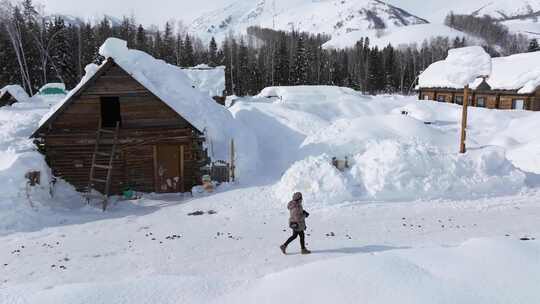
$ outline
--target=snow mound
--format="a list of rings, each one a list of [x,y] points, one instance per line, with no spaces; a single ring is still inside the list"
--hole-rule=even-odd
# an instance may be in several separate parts
[[[419,88],[437,87],[450,88],[462,88],[466,85],[473,83],[478,77],[491,75],[491,59],[490,55],[486,53],[482,47],[475,46],[453,49],[448,50],[448,55],[446,59],[435,63],[429,66],[419,77]]]
[[[388,140],[369,144],[365,153],[355,156],[351,174],[356,181],[363,182],[368,197],[375,199],[390,200],[402,199],[459,198],[506,195],[518,193],[525,186],[526,174],[515,168],[505,157],[504,150],[495,148],[488,148],[472,152],[462,156],[455,153],[446,153],[438,148],[418,142],[403,143]]]
[[[6,92],[8,93],[18,101],[20,102],[24,102],[28,100],[30,98],[26,91],[19,85],[8,85],[1,89],[0,90],[0,96],[3,96]]]
[[[294,192],[302,192],[305,201],[311,204],[331,204],[338,203],[353,199],[353,195],[349,186],[347,177],[344,175],[331,164],[331,159],[328,155],[324,155],[317,157],[309,157],[292,165],[290,169],[286,172],[279,183],[275,187],[275,193],[281,203],[290,201]]]
[[[412,103],[400,108],[393,110],[392,113],[398,115],[406,115],[425,123],[435,122],[437,115],[433,109],[426,107],[424,103],[416,102],[418,103]]]
[[[258,97],[267,97],[265,98],[277,97],[282,100],[295,101],[301,100],[312,103],[328,101],[329,99],[344,95],[360,96],[360,93],[349,88],[332,86],[312,86],[306,85],[304,86],[291,86],[269,87],[262,90],[258,95]]]
[[[206,93],[211,97],[219,96],[223,96],[225,89],[225,67],[221,66],[213,68],[203,64],[195,67],[191,68],[182,69],[192,82],[194,87],[201,91]]]
[[[289,200],[291,193],[299,191],[303,193],[306,200],[311,204],[320,205],[337,204],[353,200],[383,200],[388,201],[445,198],[451,199],[487,197],[519,193],[526,185],[527,175],[514,167],[506,157],[503,149],[491,147],[471,152],[465,155],[450,153],[420,141],[400,141],[393,139],[367,142],[364,150],[350,157],[350,169],[342,172],[331,166],[331,158],[326,155],[310,157],[295,163],[283,176],[275,187],[275,194],[281,203]]]

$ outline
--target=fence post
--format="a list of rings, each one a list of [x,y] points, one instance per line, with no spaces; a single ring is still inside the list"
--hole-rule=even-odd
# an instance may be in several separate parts
[[[231,139],[230,148],[230,180],[231,182],[235,182],[236,178],[235,173],[236,166],[235,168],[235,146],[234,139]]]
[[[462,111],[462,118],[461,131],[460,152],[462,154],[466,153],[467,150],[466,145],[466,139],[467,135],[466,128],[467,130],[468,109],[468,108],[469,86],[467,84],[464,89],[464,97]]]

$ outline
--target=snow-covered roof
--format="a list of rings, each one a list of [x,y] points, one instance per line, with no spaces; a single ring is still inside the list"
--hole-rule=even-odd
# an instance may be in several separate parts
[[[224,142],[225,146],[229,138],[228,131],[234,123],[234,119],[228,111],[202,92],[192,87],[192,83],[185,73],[178,67],[157,59],[141,51],[128,49],[126,41],[110,37],[99,49],[99,54],[107,59],[100,67],[92,63],[85,68],[86,73],[79,84],[68,94],[64,100],[53,107],[50,112],[41,119],[38,130],[45,125],[64,109],[66,105],[84,86],[103,67],[112,60],[141,84],[200,131],[205,132],[214,146]]]
[[[58,94],[66,94],[66,89],[65,84],[61,83],[48,83],[41,87],[39,91],[40,94],[47,94],[51,95]]]
[[[482,76],[488,76],[486,80],[487,84],[494,90],[516,90],[520,94],[532,94],[540,85],[540,52],[531,52],[503,57],[491,58],[491,74],[486,74],[480,69],[478,69],[477,78],[467,82],[472,89],[476,89],[483,81]],[[428,67],[419,77],[419,83],[418,88],[452,88],[459,89],[465,87],[452,79],[452,75],[455,74],[455,63],[448,59],[437,62]],[[476,69],[477,62],[472,61],[470,66]]]
[[[19,85],[9,85],[7,86],[6,86],[0,90],[0,98],[3,97],[6,92],[10,94],[15,99],[20,102],[28,100],[30,98],[24,89]]]
[[[213,68],[207,65],[199,65],[195,67],[183,69],[184,73],[189,77],[193,84],[192,86],[206,93],[211,97],[218,96],[222,96],[225,89],[225,66],[220,66]]]
[[[444,60],[436,62],[429,66],[419,77],[419,88],[433,87],[450,88],[463,88],[465,85],[473,83],[476,79],[482,76],[489,76],[491,73],[491,57],[486,53],[482,47],[477,46],[467,47],[448,50],[448,57]]]

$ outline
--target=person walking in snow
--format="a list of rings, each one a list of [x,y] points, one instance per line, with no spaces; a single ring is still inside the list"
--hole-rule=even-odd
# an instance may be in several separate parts
[[[303,199],[302,194],[298,192],[293,195],[293,200],[288,203],[287,207],[290,213],[289,223],[289,227],[293,230],[293,234],[284,244],[280,246],[281,251],[286,255],[286,250],[288,245],[295,240],[298,236],[300,237],[301,253],[304,254],[310,254],[311,252],[306,248],[305,243],[305,235],[306,225],[305,220],[310,214],[304,210],[302,204]]]

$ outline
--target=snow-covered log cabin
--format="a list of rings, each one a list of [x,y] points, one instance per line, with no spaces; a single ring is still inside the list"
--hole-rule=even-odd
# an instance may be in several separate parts
[[[14,103],[21,102],[28,100],[30,98],[26,92],[21,86],[17,85],[9,85],[7,86],[6,86],[0,90],[0,107],[8,105],[13,105]]]
[[[206,95],[195,89],[180,68],[168,64],[140,51],[128,50],[125,41],[111,38],[100,48],[100,54],[106,58],[101,66],[89,65],[81,82],[41,120],[39,127],[32,136],[45,155],[54,175],[63,179],[75,186],[80,191],[87,191],[89,187],[102,193],[118,194],[127,189],[145,192],[188,192],[195,185],[200,183],[203,168],[209,161],[205,141],[219,142],[219,133],[212,130],[223,127],[214,122],[226,122],[230,114]],[[216,136],[208,139],[209,134]]]
[[[488,77],[480,77],[470,84],[471,92],[469,99],[469,105],[493,109],[522,110],[540,111],[540,51],[492,59],[492,74]],[[452,68],[448,63],[443,60],[435,63],[428,67],[419,77],[419,84],[417,88],[419,99],[459,104],[463,104],[463,87],[453,83],[448,75]]]

